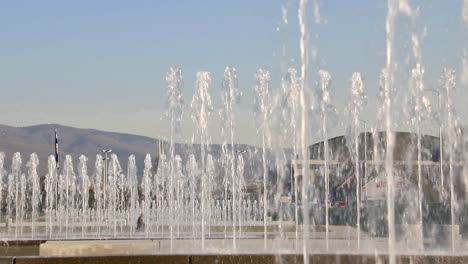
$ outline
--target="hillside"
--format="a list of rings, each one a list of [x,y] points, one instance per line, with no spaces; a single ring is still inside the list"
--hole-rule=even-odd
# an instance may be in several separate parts
[[[147,153],[151,154],[154,162],[157,158],[159,139],[155,139],[148,137],[120,133],[108,132],[91,129],[83,129],[54,124],[44,124],[26,127],[16,127],[0,125],[0,152],[5,152],[5,168],[10,172],[11,158],[15,152],[20,152],[22,157],[23,165],[25,165],[29,159],[30,154],[34,152],[38,155],[40,162],[38,170],[40,176],[47,174],[47,160],[49,156],[54,154],[54,128],[58,129],[59,137],[60,152],[59,160],[61,165],[66,155],[71,155],[74,163],[75,171],[79,156],[83,154],[88,158],[88,171],[91,175],[94,170],[94,165],[97,154],[100,154],[102,149],[111,149],[118,157],[123,169],[126,170],[127,161],[131,153],[135,155],[137,162],[139,177],[143,170],[144,164],[144,159]],[[236,149],[246,151],[243,155],[246,162],[245,176],[251,179],[253,175],[260,175],[261,165],[261,149],[252,146],[244,145],[236,145]],[[200,149],[199,145],[183,144],[175,144],[176,153],[182,156],[184,165],[189,154],[194,153],[199,161]],[[211,153],[216,160],[221,156],[221,145],[213,144],[208,147],[208,153]],[[169,144],[163,141],[164,150],[168,153]],[[25,167],[22,171],[26,171]]]
[[[6,154],[5,167],[8,169],[11,163],[11,158],[14,152],[20,152],[24,165],[29,159],[29,155],[34,152],[38,155],[40,162],[39,170],[40,174],[46,173],[47,163],[47,157],[54,154],[54,129],[57,128],[59,133],[60,155],[60,161],[61,163],[66,155],[72,155],[75,164],[81,154],[85,155],[88,159],[88,167],[94,166],[96,155],[100,153],[102,149],[111,148],[118,156],[121,160],[122,165],[126,165],[126,160],[131,153],[136,156],[138,163],[142,163],[147,152],[154,156],[157,151],[158,140],[147,137],[119,133],[107,132],[90,129],[82,129],[53,124],[26,127],[15,127],[0,125],[0,150]]]

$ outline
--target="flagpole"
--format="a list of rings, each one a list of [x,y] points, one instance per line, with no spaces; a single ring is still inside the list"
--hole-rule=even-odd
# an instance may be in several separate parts
[[[58,153],[59,151],[58,136],[57,128],[54,129],[55,143],[55,153],[56,171],[56,182],[55,201],[55,206],[56,216],[58,216],[58,212],[57,214],[58,208],[58,191],[59,177],[58,172],[59,174],[59,158]]]

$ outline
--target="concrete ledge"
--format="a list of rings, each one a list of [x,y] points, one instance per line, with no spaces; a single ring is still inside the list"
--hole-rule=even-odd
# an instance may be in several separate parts
[[[1,257],[20,256],[35,256],[39,255],[39,246],[11,246],[7,247],[0,247],[0,255]]]
[[[202,264],[211,263],[226,264],[257,263],[261,264],[280,263],[284,263],[299,264],[303,263],[303,255],[205,255],[141,255],[139,256],[117,255],[115,256],[98,256],[94,257],[90,256],[76,257],[18,257],[11,259],[9,263],[22,264],[78,264],[82,263],[101,264],[119,264],[136,263],[140,264],[161,263],[184,264]],[[384,264],[388,263],[388,256],[354,255],[314,255],[310,257],[310,263],[318,264],[325,263],[362,264],[380,263]],[[468,256],[396,256],[396,263],[401,264],[420,264],[427,263],[450,264],[460,264],[468,262]]]
[[[83,263],[96,264],[100,263],[105,264],[128,264],[132,263],[141,264],[161,263],[176,264],[189,264],[189,256],[177,255],[164,255],[152,256],[144,255],[140,256],[136,255],[137,256],[101,256],[91,257],[92,256],[85,257],[16,257],[14,264],[79,264]]]
[[[258,263],[265,264],[270,263],[299,264],[303,263],[303,255],[280,255],[276,256],[270,255],[243,255],[221,256],[199,256],[195,255],[192,258],[192,264],[219,263],[219,264],[244,263]],[[379,263],[384,264],[389,263],[388,256],[355,255],[354,255],[314,255],[310,257],[310,263],[319,264],[337,263],[348,264],[370,264]],[[423,264],[427,263],[450,264],[457,264],[468,263],[468,257],[456,256],[396,256],[396,263],[401,264]]]
[[[10,241],[4,240],[0,240],[0,247],[20,246],[37,246],[41,244],[46,242],[48,240],[8,240]]]
[[[0,257],[0,264],[9,264],[13,263],[13,261],[14,257]]]

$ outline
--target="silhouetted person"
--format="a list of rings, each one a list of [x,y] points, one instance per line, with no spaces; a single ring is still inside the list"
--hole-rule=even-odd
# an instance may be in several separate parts
[[[143,220],[143,215],[142,212],[137,220],[137,231],[144,231],[145,227],[145,224]]]

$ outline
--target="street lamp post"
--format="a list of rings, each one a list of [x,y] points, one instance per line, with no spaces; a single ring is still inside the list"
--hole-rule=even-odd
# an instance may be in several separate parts
[[[441,109],[441,94],[439,91],[432,89],[425,89],[422,91],[436,93],[438,96],[438,104],[439,110],[438,108],[439,120],[439,152],[440,172],[440,183],[441,195],[444,191],[444,181],[443,162],[443,147],[442,130]]]

